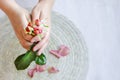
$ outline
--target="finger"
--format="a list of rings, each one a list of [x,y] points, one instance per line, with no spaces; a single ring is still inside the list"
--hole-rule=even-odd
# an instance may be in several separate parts
[[[41,50],[40,48],[37,54],[38,55],[40,55],[47,46],[48,45],[48,41],[42,46]]]
[[[45,32],[43,35],[42,33],[42,38],[40,34],[39,36],[39,34],[32,38],[31,40],[32,44],[33,42],[37,42],[45,38],[46,34]]]
[[[31,22],[32,17],[30,16],[32,16],[28,11],[26,13],[28,14],[25,15],[27,22]]]
[[[24,49],[25,47],[25,49],[29,50],[31,45],[33,44],[29,42],[23,39],[23,40],[20,41],[21,44]]]
[[[45,13],[40,12],[42,13],[40,17],[40,20],[45,20],[45,24],[50,28],[47,29],[51,29],[51,16],[46,14],[45,16]]]
[[[23,16],[22,17],[22,21],[20,25],[24,28],[23,29],[27,27],[29,21],[30,23],[31,19],[30,14],[25,13],[27,14]]]
[[[27,12],[26,11],[27,14],[25,16],[26,19],[22,19],[26,21],[23,22],[24,25],[24,28],[26,28],[28,24],[28,22],[31,22],[31,15]],[[30,42],[30,40],[34,37],[32,35],[26,34],[24,30],[22,30],[22,34],[24,39]],[[25,22],[25,23],[24,24],[24,22]]]
[[[47,10],[42,10],[39,17],[40,17],[40,19],[50,18],[51,12]]]
[[[31,42],[36,42],[40,41],[40,39],[38,35],[37,35],[31,39]]]
[[[40,49],[48,40],[43,40],[43,41],[38,43],[33,49],[33,51],[36,51]]]
[[[35,51],[39,49],[47,42],[49,38],[49,34],[48,34],[44,37],[46,38],[42,38],[44,39],[38,43],[33,49],[33,51]]]
[[[36,6],[35,6],[32,11],[32,15],[31,13],[32,17],[32,22],[34,23],[36,19],[39,19],[40,13],[40,9]]]
[[[22,34],[24,39],[30,42],[33,37],[32,35],[26,34],[23,30]]]

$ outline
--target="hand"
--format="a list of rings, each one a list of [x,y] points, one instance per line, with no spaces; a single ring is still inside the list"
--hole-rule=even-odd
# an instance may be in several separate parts
[[[40,0],[37,4],[33,9],[31,14],[32,16],[32,23],[33,21],[33,24],[36,19],[40,19],[41,20],[46,19],[48,27],[49,27],[49,29],[44,38],[40,41],[38,36],[36,36],[30,40],[32,41],[30,42],[35,42],[39,41],[37,45],[33,48],[34,51],[38,50],[38,55],[40,55],[47,45],[49,40],[50,31],[51,27],[51,14],[52,2],[49,2],[49,0]]]
[[[15,11],[14,14],[14,15],[9,16],[9,18],[11,22],[17,37],[23,47],[28,50],[30,49],[30,47],[33,43],[30,42],[30,41],[33,37],[33,36],[26,34],[24,28],[27,27],[28,23],[31,19],[30,20],[30,15],[26,10],[21,8],[20,10],[19,8],[20,12],[19,11]]]
[[[31,19],[30,18],[30,14],[24,9],[18,5],[16,3],[14,0],[6,1],[8,0],[1,0],[0,2],[0,6],[2,10],[6,13],[10,20],[12,25],[17,37],[21,44],[25,49],[29,49],[32,44],[30,41],[32,38],[32,36],[31,35],[27,35],[24,31],[24,29],[27,25],[28,23]]]

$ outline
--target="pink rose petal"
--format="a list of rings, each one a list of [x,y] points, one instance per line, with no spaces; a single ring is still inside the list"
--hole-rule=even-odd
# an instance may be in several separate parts
[[[46,70],[46,65],[41,65],[43,66],[37,65],[36,64],[35,68],[31,69],[28,71],[28,75],[32,78],[34,76],[35,72],[42,72]]]
[[[38,72],[42,72],[46,70],[46,65],[36,65],[36,71]]]
[[[31,69],[28,71],[28,74],[31,78],[35,75],[33,74],[37,71],[35,69]]]
[[[62,57],[61,56],[60,53],[59,55],[57,50],[50,50],[49,52],[54,55],[58,58]]]
[[[56,73],[60,71],[58,69],[54,67],[50,67],[48,70],[49,73]]]
[[[61,45],[59,50],[59,54],[62,56],[64,56],[68,55],[70,50],[69,49],[67,46],[63,45]]]
[[[61,45],[59,49],[57,50],[50,50],[49,52],[54,55],[58,58],[62,57],[63,56],[67,56],[68,55],[70,51],[68,47],[64,45]]]

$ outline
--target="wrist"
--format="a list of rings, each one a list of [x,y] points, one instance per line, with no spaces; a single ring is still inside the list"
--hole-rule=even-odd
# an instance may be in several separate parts
[[[14,12],[18,12],[20,10],[20,6],[13,0],[7,0],[9,1],[5,0],[1,0],[0,3],[0,8],[3,9],[1,10],[5,12],[8,17],[15,14],[14,13]]]

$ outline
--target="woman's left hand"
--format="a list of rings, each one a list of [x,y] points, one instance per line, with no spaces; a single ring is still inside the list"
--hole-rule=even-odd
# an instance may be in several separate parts
[[[46,47],[48,43],[50,34],[51,24],[51,11],[54,0],[40,0],[37,4],[33,9],[31,14],[32,18],[32,23],[35,23],[36,19],[44,20],[45,19],[47,23],[48,27],[48,31],[45,36],[40,42],[40,40],[38,36],[33,37],[31,40],[31,42],[38,42],[33,49],[33,51],[34,51],[38,50],[38,54],[39,56]]]

